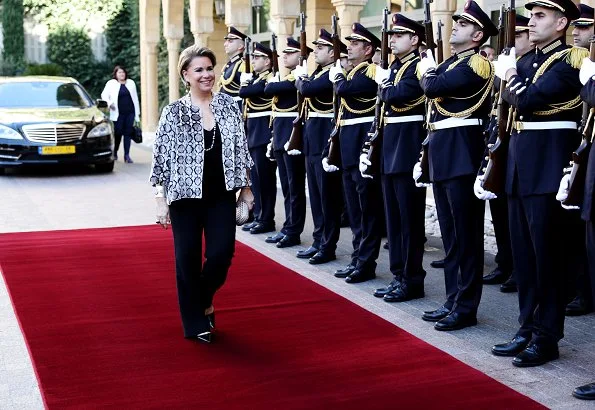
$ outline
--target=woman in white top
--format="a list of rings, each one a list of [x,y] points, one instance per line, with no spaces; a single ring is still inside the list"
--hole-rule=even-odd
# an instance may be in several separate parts
[[[101,95],[102,99],[107,101],[110,111],[110,119],[114,122],[115,130],[115,136],[114,157],[117,161],[117,154],[122,137],[124,137],[124,158],[126,163],[132,163],[129,153],[131,142],[131,137],[134,131],[133,126],[135,122],[139,122],[140,112],[139,101],[136,86],[133,80],[128,78],[128,74],[124,67],[120,66],[115,66],[113,73],[113,78],[107,82]]]

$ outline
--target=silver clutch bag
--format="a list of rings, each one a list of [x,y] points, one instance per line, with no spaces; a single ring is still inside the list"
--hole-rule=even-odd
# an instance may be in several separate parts
[[[245,201],[241,200],[238,200],[236,204],[236,224],[239,226],[245,224],[249,218],[249,209],[248,205]]]

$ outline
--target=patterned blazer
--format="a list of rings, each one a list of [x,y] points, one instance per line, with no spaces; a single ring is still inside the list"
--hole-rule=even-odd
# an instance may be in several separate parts
[[[154,144],[150,181],[153,186],[160,185],[164,187],[168,204],[176,200],[186,198],[202,198],[202,191],[204,156],[204,139],[200,111],[198,107],[192,106],[189,94],[163,108]],[[210,107],[214,115],[222,139],[222,159],[226,188],[229,191],[250,185],[246,171],[254,165],[248,150],[242,117],[237,105],[231,96],[223,93],[214,93]]]

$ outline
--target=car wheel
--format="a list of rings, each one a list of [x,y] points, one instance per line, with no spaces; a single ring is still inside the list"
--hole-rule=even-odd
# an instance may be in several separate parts
[[[104,173],[109,173],[113,171],[114,167],[114,163],[113,161],[108,163],[95,164],[95,168],[97,172]]]

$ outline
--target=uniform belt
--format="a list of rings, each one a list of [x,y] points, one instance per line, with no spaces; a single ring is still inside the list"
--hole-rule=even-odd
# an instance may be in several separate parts
[[[308,119],[311,118],[334,118],[334,117],[333,113],[324,113],[312,112],[308,112]]]
[[[259,112],[247,113],[247,117],[245,118],[251,119],[249,118],[254,118],[270,116],[274,113],[271,111],[262,111],[264,112]]]
[[[273,112],[272,116],[275,118],[296,118],[298,114],[297,112],[279,112],[273,111]]]
[[[388,117],[384,117],[384,124],[400,123],[415,122],[419,122],[424,120],[424,116],[422,115],[411,115],[409,116],[404,116]]]
[[[235,97],[232,97],[234,101],[239,102],[243,100],[242,98],[238,96],[233,96]]]
[[[533,122],[515,121],[513,125],[514,129],[518,131],[527,130],[535,130],[558,129],[577,129],[579,125],[575,122],[571,121],[553,121]]]
[[[340,126],[346,126],[359,124],[364,123],[373,122],[374,120],[374,116],[371,116],[367,117],[362,117],[349,119],[343,120],[340,121]]]
[[[482,120],[475,118],[467,118],[469,119],[457,118],[451,117],[443,120],[428,124],[428,128],[430,131],[467,126],[471,126],[482,125]]]

